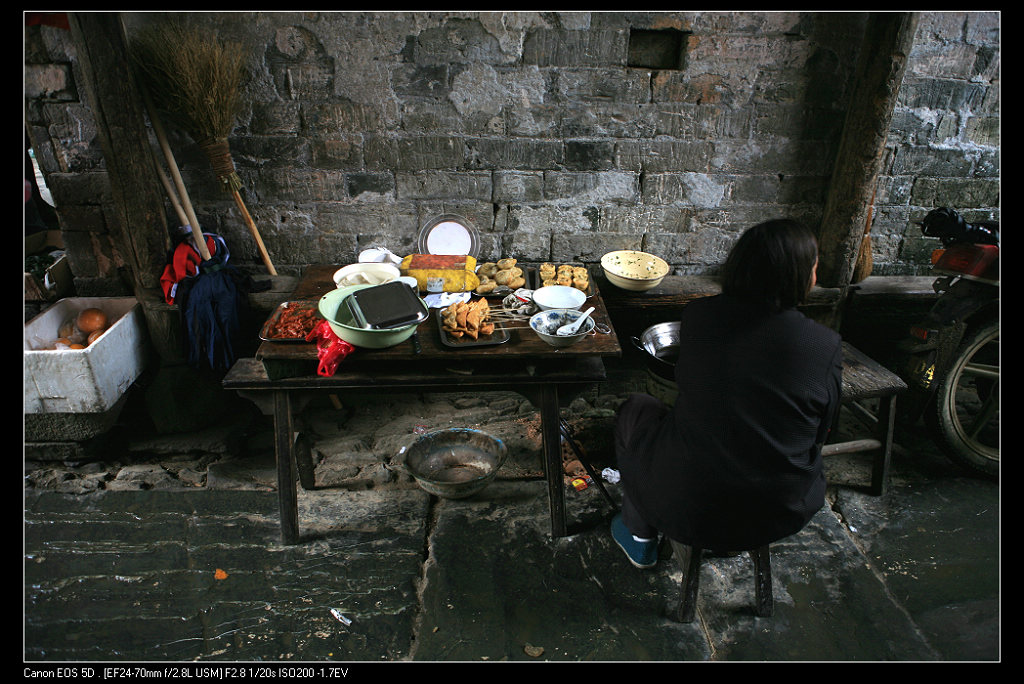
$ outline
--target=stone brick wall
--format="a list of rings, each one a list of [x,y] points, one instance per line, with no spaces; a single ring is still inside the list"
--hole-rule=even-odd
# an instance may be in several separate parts
[[[916,223],[932,208],[942,206],[956,208],[968,220],[1000,220],[1000,28],[999,13],[989,12],[923,12],[889,133],[889,141],[877,193],[877,205],[872,231],[876,275],[928,273],[931,251],[938,246],[934,239],[923,237]]]
[[[248,205],[279,273],[295,273],[306,263],[350,263],[367,246],[384,246],[399,254],[413,252],[420,228],[429,218],[448,211],[468,217],[480,232],[482,257],[595,262],[608,250],[637,247],[664,256],[679,274],[713,274],[741,230],[764,218],[787,214],[818,225],[848,101],[864,13],[762,12],[437,12],[245,13],[194,14],[202,25],[249,50],[252,79],[246,89],[246,103],[230,141]],[[934,206],[954,206],[973,219],[999,217],[999,13],[937,12],[923,14],[891,129],[874,214],[875,274],[912,274],[926,271],[931,247],[914,223]],[[109,237],[110,201],[102,154],[84,99],[75,86],[75,50],[67,30],[35,25],[26,28],[26,125],[56,203],[79,293],[102,294],[121,286],[115,275],[123,260]],[[172,142],[204,229],[226,236],[235,263],[259,275],[264,267],[234,204],[216,186],[207,161],[190,139],[172,131]],[[156,15],[126,14],[129,33]]]

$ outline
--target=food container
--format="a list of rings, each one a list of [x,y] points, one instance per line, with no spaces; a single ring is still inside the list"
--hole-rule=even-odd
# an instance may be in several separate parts
[[[480,335],[474,339],[465,334],[461,337],[454,337],[444,328],[443,317],[443,310],[437,310],[436,317],[441,343],[448,348],[457,349],[486,346],[494,346],[506,343],[510,338],[510,333],[500,322],[495,324],[493,332],[487,335]]]
[[[535,313],[529,320],[530,328],[542,339],[553,347],[560,348],[571,346],[594,331],[596,324],[592,316],[589,316],[575,335],[567,336],[557,336],[557,328],[575,321],[582,315],[581,311],[570,309],[551,309]]]
[[[434,293],[471,291],[479,286],[480,280],[475,271],[477,264],[475,257],[468,255],[450,255],[415,254],[404,257],[400,266],[400,275],[415,278],[420,292]]]
[[[678,388],[675,377],[676,362],[678,361],[681,323],[677,321],[656,324],[646,329],[639,339],[633,338],[634,345],[647,354],[647,392],[670,406],[674,404],[678,395]]]
[[[620,250],[605,254],[600,261],[606,278],[614,285],[626,290],[635,291],[645,291],[657,286],[669,272],[669,265],[662,259],[652,254],[634,250]]]
[[[345,300],[355,322],[358,327],[372,329],[392,329],[422,322],[427,318],[429,313],[425,304],[410,287],[399,281],[376,286],[371,286],[355,292]]]
[[[355,292],[373,286],[365,285],[358,285],[333,290],[321,297],[318,303],[319,313],[328,323],[334,333],[341,339],[357,347],[377,349],[391,347],[404,342],[416,332],[418,323],[391,329],[366,329],[358,326],[351,313],[345,300]]]
[[[71,414],[95,414],[110,410],[145,369],[148,358],[148,345],[141,306],[135,298],[64,298],[25,325],[24,354],[24,414],[66,413]],[[57,336],[57,332],[63,322],[86,308],[100,308],[108,317],[108,326],[104,333],[84,349],[45,350]]]
[[[531,269],[537,289],[549,287],[555,285],[570,286],[582,291],[589,296],[597,293],[590,277],[590,271],[585,264],[578,262],[568,262],[560,260],[556,260],[539,264]]]
[[[400,275],[398,267],[390,263],[374,262],[370,263],[357,263],[348,265],[340,269],[333,274],[333,279],[337,287],[346,287],[356,285],[380,285],[398,279]]]
[[[679,355],[680,332],[681,324],[678,320],[657,324],[646,329],[639,338],[633,338],[634,345],[648,355],[648,369],[660,377],[674,381],[675,366]]]
[[[430,432],[422,435],[405,451],[405,465],[422,489],[430,493],[447,499],[460,499],[474,495],[486,487],[495,477],[508,455],[508,449],[502,441],[481,431],[467,428],[454,428]]]
[[[563,309],[579,309],[586,300],[587,295],[582,291],[570,286],[550,285],[536,289],[533,293],[533,300],[540,310]]]
[[[306,343],[306,337],[318,323],[317,303],[313,301],[287,301],[281,303],[268,318],[260,332],[260,339],[264,341],[282,343]]]

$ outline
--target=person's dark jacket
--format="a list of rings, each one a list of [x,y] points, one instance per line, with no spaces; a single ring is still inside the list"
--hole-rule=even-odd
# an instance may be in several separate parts
[[[673,409],[638,433],[630,444],[631,457],[621,466],[623,487],[646,521],[676,541],[704,548],[742,550],[755,548],[798,532],[824,504],[825,482],[820,451],[838,411],[841,387],[842,348],[840,335],[791,308],[777,313],[762,312],[740,299],[720,295],[692,301],[683,311],[676,378],[680,390]]]

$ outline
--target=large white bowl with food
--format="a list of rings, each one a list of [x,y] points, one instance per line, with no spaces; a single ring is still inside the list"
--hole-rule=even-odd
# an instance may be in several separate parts
[[[586,294],[580,290],[573,287],[560,285],[549,285],[536,289],[533,294],[533,300],[540,310],[563,309],[579,309],[586,300]]]
[[[333,274],[333,280],[338,288],[348,287],[356,285],[380,285],[398,279],[401,275],[399,269],[392,264],[381,262],[361,262],[344,266]]]
[[[667,262],[652,254],[635,250],[620,250],[607,253],[601,258],[601,265],[606,279],[614,285],[623,289],[633,291],[645,291],[657,286],[669,272],[670,268]]]

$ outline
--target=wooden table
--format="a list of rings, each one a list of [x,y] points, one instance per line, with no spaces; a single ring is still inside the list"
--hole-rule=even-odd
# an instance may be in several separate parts
[[[223,386],[232,390],[265,393],[272,395],[282,539],[284,544],[295,544],[300,540],[297,504],[297,480],[306,489],[314,487],[310,454],[297,453],[292,412],[292,393],[318,391],[339,395],[348,392],[387,390],[406,391],[514,391],[527,397],[540,410],[544,466],[548,487],[553,537],[567,535],[559,425],[560,421],[559,392],[581,388],[606,379],[603,358],[619,356],[622,350],[597,287],[585,306],[595,306],[592,316],[598,324],[608,325],[609,333],[592,335],[567,348],[553,348],[527,329],[509,329],[509,340],[501,345],[453,348],[443,344],[435,312],[418,327],[415,345],[412,339],[387,349],[357,349],[341,361],[333,377],[318,376],[316,348],[313,343],[278,343],[263,341],[253,358],[240,359],[224,377]],[[288,301],[315,301],[335,287],[331,276],[338,266],[309,266]],[[500,299],[492,301],[492,306],[500,307]]]

